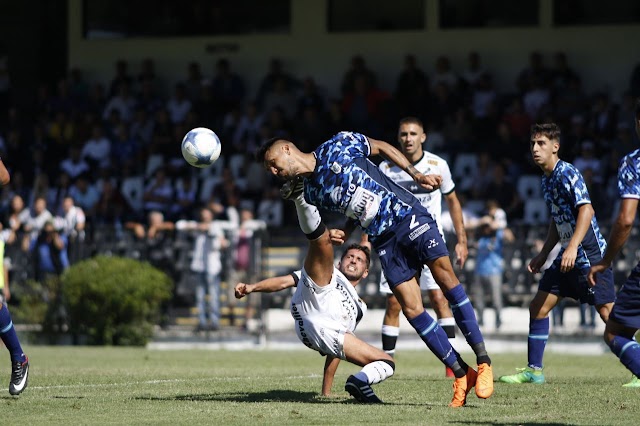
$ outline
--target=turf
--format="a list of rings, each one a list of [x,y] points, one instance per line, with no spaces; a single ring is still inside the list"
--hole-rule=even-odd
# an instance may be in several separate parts
[[[496,383],[495,395],[486,401],[470,396],[466,408],[454,409],[446,407],[451,397],[451,379],[444,378],[444,369],[428,351],[403,351],[398,354],[396,376],[373,388],[386,404],[376,406],[357,404],[343,390],[345,378],[359,368],[343,362],[338,370],[331,397],[319,396],[323,359],[311,350],[285,351],[212,351],[198,350],[152,351],[134,348],[88,347],[27,347],[31,362],[29,386],[20,397],[11,397],[6,389],[0,398],[0,418],[3,425],[76,424],[202,424],[218,425],[251,424],[317,424],[322,425],[355,424],[494,425],[637,425],[640,413],[640,389],[622,388],[631,377],[613,355],[589,356],[563,355],[550,353],[545,356],[547,385],[511,385]],[[493,360],[495,375],[510,374],[524,362],[524,354],[499,354]],[[9,360],[0,369],[0,381],[9,384]]]

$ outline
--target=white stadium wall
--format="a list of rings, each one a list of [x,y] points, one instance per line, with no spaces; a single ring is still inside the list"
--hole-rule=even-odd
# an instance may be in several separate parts
[[[632,69],[640,60],[640,25],[572,27],[555,28],[551,26],[551,0],[540,0],[540,27],[501,29],[441,30],[437,28],[437,1],[426,1],[426,30],[409,32],[327,33],[326,28],[326,0],[292,0],[291,34],[170,38],[142,38],[99,40],[85,40],[82,36],[82,0],[69,0],[69,66],[83,69],[88,80],[108,82],[113,76],[115,60],[129,60],[131,73],[137,73],[142,58],[152,58],[156,64],[156,70],[166,84],[171,85],[186,76],[187,63],[198,61],[206,75],[213,75],[215,61],[222,56],[230,59],[233,69],[245,79],[250,93],[254,93],[259,80],[266,72],[269,59],[276,56],[282,59],[288,71],[299,77],[311,76],[324,86],[330,96],[338,95],[340,80],[354,54],[362,55],[371,69],[378,74],[380,87],[391,90],[406,54],[415,54],[422,69],[432,75],[436,56],[443,54],[450,56],[454,71],[463,71],[468,53],[473,50],[480,53],[484,68],[493,73],[497,88],[505,93],[514,90],[517,73],[528,64],[529,53],[534,50],[542,51],[547,65],[551,65],[551,54],[558,51],[567,52],[570,65],[583,77],[583,85],[587,91],[607,90],[616,98],[627,88]],[[207,53],[208,48],[219,49],[219,53]]]

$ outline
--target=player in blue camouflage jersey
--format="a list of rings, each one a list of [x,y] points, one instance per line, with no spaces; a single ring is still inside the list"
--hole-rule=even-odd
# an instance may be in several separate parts
[[[604,334],[604,340],[623,365],[633,373],[632,381],[622,386],[635,388],[640,387],[640,344],[635,340],[634,336],[640,327],[640,262],[631,272],[627,280],[620,289],[617,294],[616,302],[607,322]],[[599,284],[599,274],[607,270],[629,237],[635,219],[640,197],[640,150],[635,150],[623,158],[620,165],[618,175],[618,188],[621,201],[617,218],[612,228],[608,246],[602,261],[591,267],[588,279],[590,284],[597,289]],[[640,138],[640,98],[636,103],[636,132]]]
[[[312,153],[302,153],[293,142],[277,138],[267,141],[258,151],[256,157],[272,174],[286,180],[304,179],[304,200],[322,209],[343,214],[349,218],[344,230],[331,230],[332,241],[336,244],[343,244],[357,225],[363,229],[380,258],[381,266],[393,292],[400,303],[405,316],[425,343],[455,374],[454,394],[450,407],[465,406],[467,395],[474,386],[478,398],[488,398],[493,392],[493,374],[490,360],[471,303],[453,270],[446,246],[431,215],[412,194],[389,179],[367,156],[381,155],[404,170],[419,184],[428,190],[437,190],[442,180],[439,175],[425,175],[417,171],[401,152],[389,144],[358,133],[340,132],[321,145]],[[459,328],[476,354],[478,371],[468,366],[451,345],[446,334],[424,308],[417,277],[426,263],[450,304]]]
[[[538,290],[529,306],[530,318],[528,341],[528,365],[518,373],[500,377],[499,381],[507,383],[530,383],[541,384],[545,382],[543,371],[543,354],[549,335],[549,315],[553,307],[557,305],[563,297],[570,297],[581,302],[595,305],[603,321],[607,320],[615,299],[612,270],[608,267],[598,278],[599,285],[593,289],[587,283],[589,268],[601,260],[606,248],[606,242],[600,232],[584,179],[578,170],[571,164],[560,160],[558,154],[560,146],[560,129],[555,123],[532,125],[530,147],[533,160],[543,170],[542,184],[543,196],[551,214],[551,218],[547,236],[541,252],[530,261],[527,269],[532,273],[538,273],[555,245],[560,242],[561,249],[552,264],[544,273],[539,283]]]

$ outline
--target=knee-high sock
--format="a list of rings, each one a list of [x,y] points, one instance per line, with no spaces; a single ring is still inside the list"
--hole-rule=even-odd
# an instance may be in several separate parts
[[[543,369],[543,356],[547,341],[549,337],[549,317],[541,319],[531,319],[528,338],[528,366],[535,369]]]
[[[19,361],[24,362],[26,359],[14,328],[8,308],[5,304],[0,304],[0,337],[9,351],[12,362]]]
[[[640,344],[634,340],[621,336],[615,336],[609,344],[611,350],[619,359],[622,364],[636,376],[640,378]]]
[[[395,362],[383,360],[379,360],[370,363],[364,366],[361,371],[354,375],[355,377],[370,384],[378,384],[394,374],[395,366]]]
[[[392,326],[383,324],[381,332],[382,340],[382,349],[387,353],[392,356],[394,356],[395,350],[396,345],[399,334],[399,327]]]
[[[478,324],[473,307],[462,285],[459,284],[450,290],[444,293],[451,307],[455,320],[463,335],[476,354],[478,364],[483,363],[492,364],[485,348],[483,337]]]
[[[293,199],[296,209],[300,228],[307,236],[312,235],[317,231],[320,226],[322,221],[321,216],[316,206],[307,203],[301,193],[299,196]]]
[[[433,353],[447,366],[453,370],[457,378],[466,375],[468,366],[464,362],[457,352],[454,350],[449,341],[446,334],[433,318],[425,311],[414,318],[408,320],[421,338]]]

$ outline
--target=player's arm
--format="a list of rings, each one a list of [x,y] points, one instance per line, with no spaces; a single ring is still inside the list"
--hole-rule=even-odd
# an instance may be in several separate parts
[[[370,138],[367,138],[371,147],[371,155],[380,155],[390,162],[396,165],[406,172],[418,183],[427,190],[434,190],[438,188],[442,182],[442,177],[439,175],[425,175],[418,171],[408,159],[397,149],[390,144],[386,142]]]
[[[538,273],[540,269],[545,263],[548,256],[551,251],[559,241],[559,235],[555,223],[556,222],[551,218],[546,239],[542,248],[539,254],[535,256],[530,262],[528,266],[528,271],[532,273]]]
[[[341,359],[337,358],[327,355],[325,362],[323,379],[322,388],[322,396],[328,396],[330,395],[334,377]]]
[[[563,253],[560,270],[561,272],[565,273],[573,269],[577,255],[577,251],[587,232],[591,225],[591,221],[594,215],[594,209],[590,203],[586,203],[578,206],[578,214],[576,220],[576,226],[573,234]]]
[[[344,244],[349,238],[351,234],[357,226],[357,221],[353,219],[348,219],[342,227],[343,228],[333,228],[329,230],[330,239],[332,244],[338,246]]]
[[[457,264],[462,267],[467,259],[468,253],[467,237],[464,222],[462,208],[454,190],[444,196],[447,204],[456,234],[457,242],[455,249],[457,259],[456,260]]]
[[[253,284],[237,283],[235,287],[235,297],[239,299],[253,292],[275,292],[290,288],[296,285],[296,281],[294,278],[293,274],[286,275],[268,278]]]
[[[5,165],[1,159],[0,160],[0,185],[5,186],[3,185],[7,185],[10,181],[10,175]]]
[[[610,266],[614,259],[620,251],[627,240],[629,236],[635,220],[639,200],[632,198],[622,198],[618,215],[613,224],[603,259],[595,265],[591,267],[588,277],[588,281],[591,286],[596,285],[595,274],[602,272]]]

